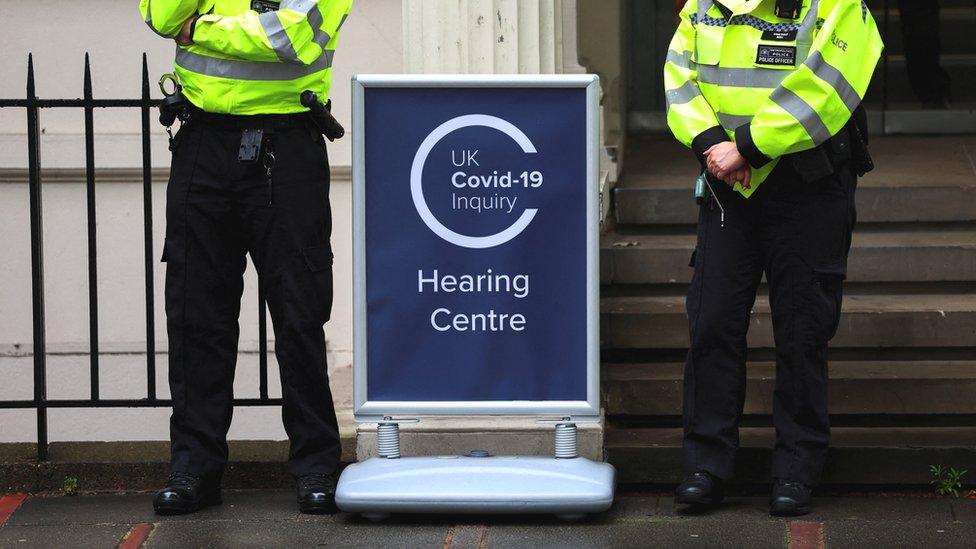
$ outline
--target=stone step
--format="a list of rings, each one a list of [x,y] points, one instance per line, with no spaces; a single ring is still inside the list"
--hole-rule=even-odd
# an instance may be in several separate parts
[[[976,414],[976,360],[968,361],[833,361],[829,363],[830,383],[830,410],[832,414]],[[674,416],[681,415],[683,363],[643,363],[639,364],[604,364],[602,379],[603,402],[608,416],[623,415],[645,416],[662,415]],[[775,383],[775,362],[753,362],[748,364],[746,398],[743,412],[748,415],[771,415]]]
[[[858,222],[878,223],[889,222],[976,222],[976,171],[970,151],[976,150],[976,136],[913,137],[879,137],[871,140],[871,151],[877,168],[860,180],[857,193]],[[669,137],[653,136],[631,136],[625,172],[614,193],[616,221],[624,225],[695,224],[697,220],[697,206],[693,198],[694,180],[700,169],[691,152]]]
[[[903,484],[926,485],[932,480],[928,467],[935,464],[965,468],[969,464],[976,463],[976,427],[922,427],[900,428],[842,427],[832,429],[831,446],[822,481],[829,484],[876,484],[880,485]],[[609,462],[617,468],[618,480],[621,484],[651,483],[674,484],[682,479],[681,450],[682,429],[678,428],[628,428],[608,427],[606,434],[606,450]],[[735,481],[745,483],[769,482],[771,449],[774,443],[774,430],[770,427],[740,428],[741,447],[738,455]]]
[[[838,332],[830,344],[834,347],[870,348],[877,347],[976,347],[976,294],[949,294],[873,295],[848,293],[845,297]],[[601,303],[601,338],[604,349],[645,349],[650,348],[679,349],[688,347],[688,327],[683,296],[628,296],[602,298]],[[767,297],[761,296],[756,299],[748,337],[749,346],[755,348],[773,348],[771,316]]]
[[[976,280],[976,226],[935,230],[863,230],[855,232],[848,267],[848,280],[852,282],[928,282]],[[608,234],[603,237],[601,245],[601,283],[606,284],[649,284],[690,282],[693,269],[689,268],[689,259],[697,241],[694,234],[651,235],[647,234]]]

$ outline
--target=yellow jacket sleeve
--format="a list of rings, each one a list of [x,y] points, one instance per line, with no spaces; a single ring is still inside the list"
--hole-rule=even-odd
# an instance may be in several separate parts
[[[883,43],[870,12],[861,0],[823,0],[817,15],[824,21],[813,41],[809,55],[803,64],[787,76],[762,104],[750,123],[736,129],[735,140],[740,151],[753,167],[759,167],[780,156],[814,148],[839,132],[846,124],[865,95],[883,48]]]
[[[198,12],[198,0],[140,0],[139,8],[143,19],[152,30],[163,37],[172,38],[178,34],[186,20]]]
[[[334,40],[340,27],[351,9],[352,0],[282,0],[278,10],[261,13],[249,10],[240,15],[224,16],[211,14],[202,16],[197,20],[193,34],[193,41],[195,45],[235,58],[253,61],[282,62],[310,65],[320,57],[328,44]]]
[[[711,146],[719,142],[731,140],[721,126],[712,108],[702,95],[697,80],[697,66],[693,63],[695,43],[695,29],[691,19],[697,8],[697,0],[689,0],[679,14],[680,20],[678,27],[670,43],[664,68],[664,80],[667,109],[667,122],[674,136],[682,143],[693,150],[704,165],[703,153]]]

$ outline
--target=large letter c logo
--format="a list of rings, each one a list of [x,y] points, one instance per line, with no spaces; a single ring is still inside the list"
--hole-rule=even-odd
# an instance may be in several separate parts
[[[477,249],[491,248],[506,243],[521,233],[532,221],[538,210],[534,208],[526,209],[522,214],[511,226],[493,235],[477,237],[460,234],[443,225],[431,212],[423,195],[422,175],[427,158],[436,144],[447,135],[459,129],[475,126],[484,126],[503,132],[511,138],[528,154],[537,153],[535,147],[526,135],[514,125],[500,118],[488,115],[476,114],[460,116],[447,121],[431,132],[418,149],[413,162],[411,172],[411,194],[416,209],[422,220],[433,232],[446,241],[461,247]]]

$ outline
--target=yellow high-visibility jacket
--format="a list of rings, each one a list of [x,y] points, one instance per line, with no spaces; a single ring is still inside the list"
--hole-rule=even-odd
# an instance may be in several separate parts
[[[154,32],[170,39],[178,35],[185,21],[195,14],[201,14],[193,31],[193,44],[188,47],[176,47],[175,70],[188,101],[208,112],[246,115],[302,112],[308,110],[300,104],[299,95],[304,90],[315,91],[322,102],[328,98],[332,75],[332,65],[340,28],[351,10],[352,0],[224,0],[140,0],[140,10],[143,18]]]
[[[811,149],[827,141],[844,127],[865,94],[884,46],[870,12],[864,0],[804,0],[796,20],[776,17],[775,0],[688,0],[680,14],[680,23],[669,47],[664,73],[668,125],[678,140],[695,151],[700,160],[708,146],[732,139],[753,170],[751,188],[745,190],[738,182],[734,188],[748,198],[760,185],[782,156]]]

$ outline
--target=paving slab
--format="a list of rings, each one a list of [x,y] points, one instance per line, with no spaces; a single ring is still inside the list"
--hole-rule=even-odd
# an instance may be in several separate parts
[[[867,524],[855,522],[841,522],[830,526],[825,531],[825,540],[828,547],[838,548],[888,547],[971,548],[976,546],[973,530],[962,525],[950,523],[944,524],[900,524],[894,523],[886,524],[884,528],[874,528]]]
[[[158,520],[151,507],[151,494],[103,495],[99,494],[83,496],[33,496],[26,500],[18,510],[8,519],[7,526],[51,526],[111,524],[131,524],[145,522],[154,522]]]
[[[446,526],[413,525],[406,527],[395,525],[375,525],[366,521],[340,521],[330,518],[307,520],[296,520],[280,522],[252,521],[188,522],[167,522],[159,525],[147,546],[152,547],[307,547],[311,546],[365,548],[387,547],[396,548],[444,547]]]
[[[679,521],[656,520],[616,523],[609,525],[518,526],[491,527],[489,547],[523,547],[568,548],[591,547],[600,548],[641,547],[684,547],[688,546],[721,547],[784,548],[785,534],[782,525],[771,522],[750,525],[747,529],[740,524],[728,522],[710,523],[689,520]]]
[[[947,524],[954,522],[951,499],[918,497],[910,499],[911,505],[906,505],[904,501],[897,498],[871,497],[846,497],[844,498],[820,498],[814,512],[803,519],[831,523],[849,521],[864,523],[887,523],[906,524],[910,523]]]
[[[126,524],[47,525],[12,525],[8,523],[0,529],[0,547],[24,549],[32,548],[47,549],[54,547],[69,547],[73,549],[100,549],[116,547],[131,526]]]
[[[976,499],[972,498],[964,499],[956,499],[951,502],[951,509],[953,521],[970,525],[976,525]],[[972,493],[976,493],[975,489]]]
[[[154,528],[144,547],[413,547],[546,547],[787,547],[787,533],[793,521],[769,516],[764,497],[730,497],[721,509],[694,515],[674,506],[669,493],[621,494],[610,512],[568,523],[551,516],[401,515],[376,523],[355,515],[308,516],[297,513],[292,491],[227,491],[224,505],[186,516],[160,518],[152,514],[148,494],[86,495],[71,497],[30,497],[0,530],[0,547],[113,547],[136,524],[149,523]],[[972,547],[976,536],[976,500],[948,500],[940,497],[818,497],[814,512],[801,519],[816,532],[821,527],[829,547],[906,546]]]

